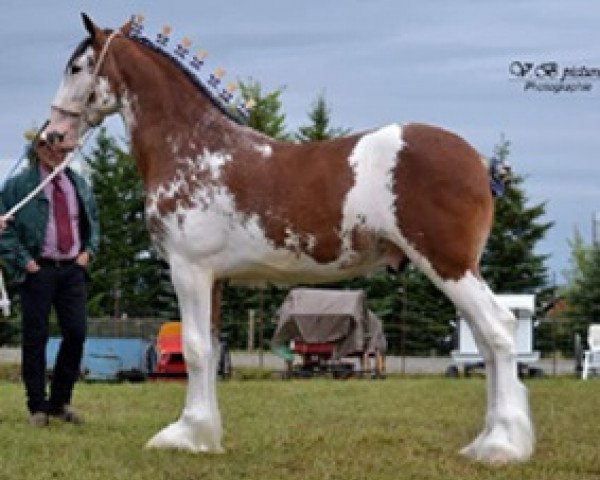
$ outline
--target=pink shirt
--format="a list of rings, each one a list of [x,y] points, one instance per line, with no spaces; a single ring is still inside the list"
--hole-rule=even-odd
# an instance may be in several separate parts
[[[67,202],[74,241],[70,251],[65,253],[60,252],[57,245],[57,239],[56,224],[54,219],[53,200],[53,182],[48,183],[43,190],[49,202],[49,219],[46,231],[44,243],[42,250],[41,257],[59,260],[73,259],[80,252],[81,246],[81,242],[79,228],[79,206],[75,189],[68,177],[64,172],[60,172],[57,177],[62,190],[65,194]],[[49,170],[40,163],[40,171],[41,179],[44,180],[49,174]]]

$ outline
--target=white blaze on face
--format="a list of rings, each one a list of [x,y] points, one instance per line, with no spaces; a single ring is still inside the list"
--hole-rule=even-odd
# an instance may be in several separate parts
[[[53,106],[67,111],[76,112],[81,112],[85,105],[92,90],[93,76],[93,69],[94,55],[92,47],[88,47],[83,54],[73,60],[72,64],[68,66],[58,90],[52,103]]]
[[[391,232],[396,230],[395,205],[396,197],[393,190],[393,171],[398,161],[398,154],[404,145],[401,136],[401,127],[394,124],[365,135],[358,141],[348,161],[354,173],[354,184],[346,197],[343,212],[342,230],[344,245],[343,251],[350,250],[350,238],[352,230],[356,227],[375,233]]]

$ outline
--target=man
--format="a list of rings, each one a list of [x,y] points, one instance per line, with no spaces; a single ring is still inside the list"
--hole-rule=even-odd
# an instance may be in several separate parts
[[[96,208],[91,190],[82,177],[68,168],[56,176],[45,188],[10,219],[5,219],[4,230],[0,235],[0,258],[4,259],[6,273],[19,285],[22,315],[22,374],[26,389],[30,423],[35,426],[48,426],[50,415],[67,422],[79,425],[83,420],[70,406],[73,388],[79,373],[86,331],[86,268],[98,245],[99,233]],[[1,195],[0,213],[6,212],[35,188],[65,158],[65,152],[39,142],[33,150],[30,165],[17,175],[8,180]],[[55,311],[62,336],[48,397],[46,390],[46,369],[45,352],[48,339],[48,321],[52,306]]]

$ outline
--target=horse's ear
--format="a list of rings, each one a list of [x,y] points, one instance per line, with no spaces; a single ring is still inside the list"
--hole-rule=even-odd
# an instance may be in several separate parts
[[[86,14],[82,12],[81,14],[84,25],[92,40],[98,40],[102,38],[103,34],[102,30],[98,27],[95,24]]]
[[[132,18],[120,27],[119,31],[125,36],[129,36],[133,22],[133,18]]]

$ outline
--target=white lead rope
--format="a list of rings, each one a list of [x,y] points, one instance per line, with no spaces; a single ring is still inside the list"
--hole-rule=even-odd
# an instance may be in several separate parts
[[[15,205],[5,214],[0,217],[0,221],[5,222],[14,217],[14,214],[22,208],[44,188],[55,177],[66,168],[66,167],[72,160],[75,155],[80,152],[90,137],[93,128],[86,133],[86,135],[78,142],[78,146],[66,156],[64,160],[50,172],[48,176],[33,190],[25,197]]]

